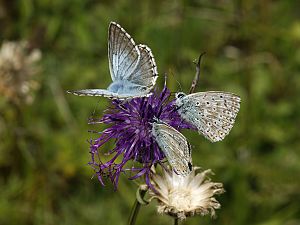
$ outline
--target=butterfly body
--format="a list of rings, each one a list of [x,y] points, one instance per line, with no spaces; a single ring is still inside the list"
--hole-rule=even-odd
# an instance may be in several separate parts
[[[115,93],[123,95],[125,94],[129,95],[133,95],[137,93],[138,92],[142,92],[146,90],[147,88],[143,86],[133,83],[127,80],[117,80],[110,84],[107,90],[112,92]]]
[[[225,137],[230,131],[233,126],[235,119],[240,107],[240,98],[236,95],[231,93],[216,91],[210,91],[206,92],[200,92],[187,95],[183,93],[176,93],[176,104],[177,110],[180,115],[183,119],[196,127],[199,133],[203,135],[212,142],[220,141],[224,139]]]
[[[136,45],[132,38],[120,25],[112,21],[109,26],[108,35],[108,50],[109,68],[112,80],[112,82],[107,89],[86,89],[66,92],[80,96],[102,96],[115,99],[129,99],[131,98],[149,96],[150,92],[153,88],[156,82],[158,75],[156,64],[150,48],[145,45]]]
[[[176,174],[185,176],[189,174],[192,170],[192,166],[191,149],[189,144],[184,136],[178,131],[176,129],[161,121],[157,121],[152,124],[152,134],[156,140],[156,141],[160,148],[164,153],[169,162]]]

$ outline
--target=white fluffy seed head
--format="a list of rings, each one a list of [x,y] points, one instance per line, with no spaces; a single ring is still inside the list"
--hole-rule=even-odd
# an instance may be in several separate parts
[[[188,176],[184,177],[178,175],[171,171],[163,171],[163,175],[156,174],[152,177],[152,181],[157,192],[151,191],[150,192],[151,197],[158,199],[158,212],[170,215],[178,218],[182,220],[189,216],[193,216],[197,214],[204,215],[210,214],[211,216],[215,216],[215,210],[221,207],[220,203],[214,198],[215,195],[223,193],[224,191],[222,183],[215,183],[210,181],[207,175],[212,174],[211,170],[206,170],[198,173],[199,168],[195,168]]]

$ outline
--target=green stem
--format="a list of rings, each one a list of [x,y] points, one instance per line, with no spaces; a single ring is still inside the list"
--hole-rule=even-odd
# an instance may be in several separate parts
[[[136,221],[137,216],[139,212],[141,205],[137,199],[136,199],[132,208],[128,223],[128,225],[134,225]],[[141,190],[140,193],[141,198],[143,198],[145,195],[147,191],[148,190]]]

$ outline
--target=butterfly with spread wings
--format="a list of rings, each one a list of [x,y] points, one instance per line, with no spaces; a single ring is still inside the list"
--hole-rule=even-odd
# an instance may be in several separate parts
[[[132,38],[120,25],[114,22],[111,22],[108,31],[108,52],[109,66],[112,82],[107,89],[87,89],[71,91],[66,92],[81,96],[102,96],[115,99],[129,99],[131,98],[149,96],[150,92],[153,88],[156,82],[158,75],[156,64],[150,48],[145,45],[136,45]]]

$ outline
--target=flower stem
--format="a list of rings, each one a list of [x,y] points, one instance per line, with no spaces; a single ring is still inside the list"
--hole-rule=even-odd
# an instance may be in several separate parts
[[[192,83],[191,87],[189,91],[189,95],[190,94],[194,92],[199,80],[200,74],[200,65],[202,56],[206,54],[204,51],[199,57],[197,63],[195,63],[196,65],[196,72],[195,77]]]
[[[141,203],[136,199],[132,208],[128,223],[128,225],[134,225],[136,221],[137,216],[139,212],[141,205]],[[142,199],[145,195],[147,191],[148,190],[140,190],[140,195]]]
[[[174,218],[174,225],[178,225],[178,218]]]

